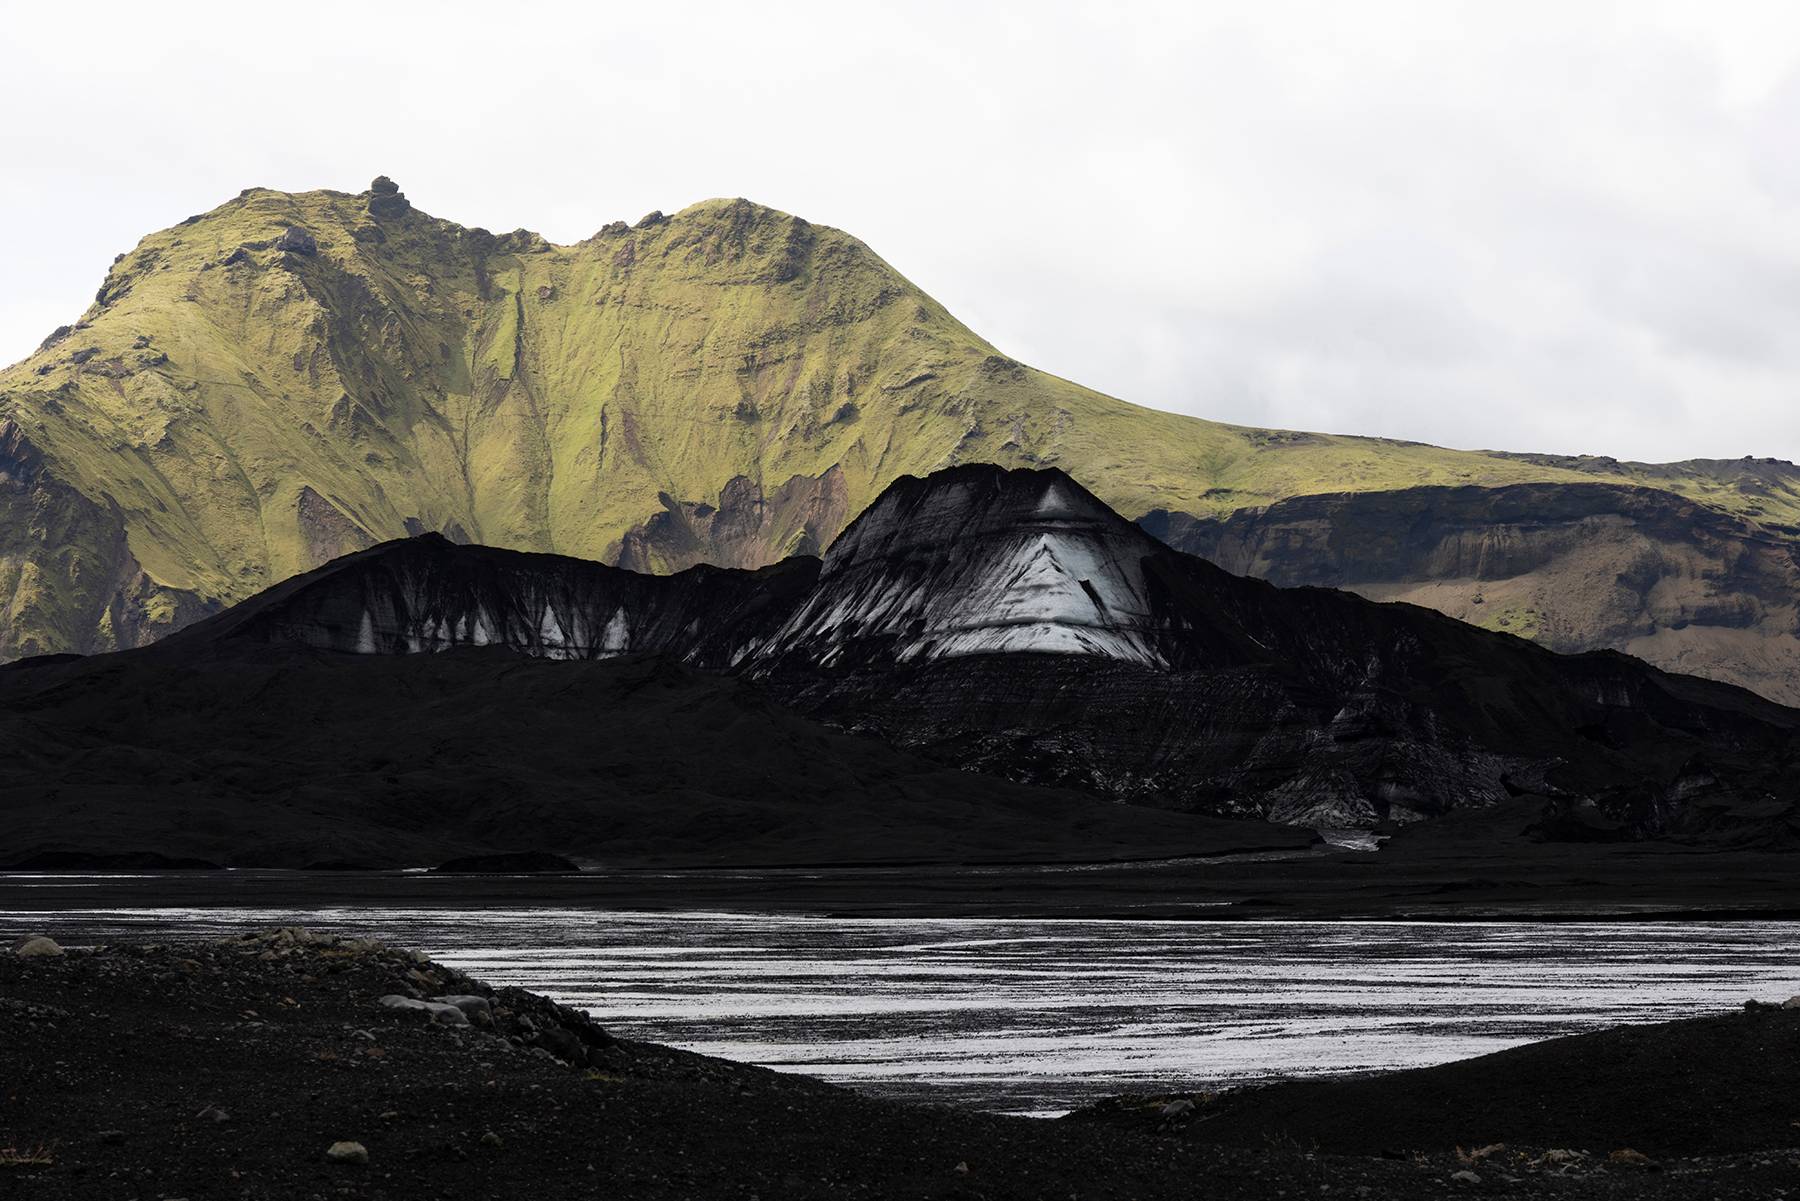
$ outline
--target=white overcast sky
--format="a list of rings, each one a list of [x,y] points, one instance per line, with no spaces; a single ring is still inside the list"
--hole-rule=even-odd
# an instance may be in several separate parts
[[[427,212],[500,231],[524,226],[566,243],[607,222],[739,194],[854,233],[1010,355],[1132,401],[1236,422],[1411,438],[1456,446],[1599,453],[1647,459],[1800,454],[1800,4],[1523,2],[1056,4],[679,3],[132,3],[7,5],[0,113],[0,358],[11,362],[85,307],[114,253],[249,186],[359,189],[385,171]]]

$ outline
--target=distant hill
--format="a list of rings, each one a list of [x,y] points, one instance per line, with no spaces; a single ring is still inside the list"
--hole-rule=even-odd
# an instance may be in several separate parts
[[[701,562],[753,567],[822,548],[892,479],[963,462],[1062,467],[1130,518],[1159,511],[1208,522],[1301,496],[1537,483],[1567,491],[1563,507],[1605,506],[1621,484],[1685,497],[1785,546],[1800,527],[1800,473],[1789,464],[1708,462],[1665,466],[1450,451],[1404,442],[1241,428],[1143,409],[1029,368],[982,340],[852,236],[741,200],[705,201],[676,214],[608,224],[575,246],[555,246],[525,229],[498,235],[428,216],[383,179],[362,193],[254,190],[145,239],[111,266],[90,310],[0,377],[0,657],[136,646],[347,551],[428,529],[461,541],[566,554],[660,572]],[[1662,661],[1791,697],[1782,679],[1744,666],[1741,611],[1726,581],[1717,603],[1647,616],[1688,630]],[[1622,621],[1584,606],[1561,621],[1553,578],[1542,623],[1572,647],[1616,645]],[[1795,635],[1772,617],[1766,630],[1787,649]],[[1658,546],[1685,546],[1678,529],[1658,532]],[[1665,651],[1654,639],[1633,644],[1655,659]],[[1365,581],[1374,592],[1412,579]],[[1638,566],[1660,579],[1654,553]]]

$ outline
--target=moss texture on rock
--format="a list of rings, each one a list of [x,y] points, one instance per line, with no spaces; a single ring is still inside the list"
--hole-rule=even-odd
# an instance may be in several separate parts
[[[136,644],[344,551],[425,528],[492,545],[558,552],[664,572],[704,560],[752,566],[823,546],[892,479],[966,461],[1062,466],[1127,515],[1162,509],[1213,517],[1297,495],[1446,484],[1615,480],[1623,474],[1771,524],[1800,525],[1800,491],[1793,468],[1708,464],[1671,467],[1450,451],[1404,442],[1241,428],[1137,407],[1021,365],[984,342],[852,236],[741,200],[711,200],[559,247],[524,229],[500,236],[425,215],[386,180],[364,193],[247,191],[216,209],[146,238],[111,267],[93,306],[75,325],[0,376],[0,657]]]

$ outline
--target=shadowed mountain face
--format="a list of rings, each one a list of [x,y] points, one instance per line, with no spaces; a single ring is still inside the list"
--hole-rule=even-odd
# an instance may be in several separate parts
[[[741,200],[703,202],[675,214],[607,224],[581,243],[558,247],[523,229],[501,236],[426,215],[384,179],[363,193],[254,190],[145,239],[111,266],[91,308],[0,377],[0,657],[138,646],[340,555],[415,532],[669,573],[700,563],[752,569],[827,548],[851,518],[895,479],[972,461],[1064,468],[1127,516],[1161,510],[1207,520],[1319,493],[1555,483],[1597,505],[1624,484],[1690,498],[1697,509],[1752,523],[1752,537],[1788,544],[1800,527],[1800,469],[1771,461],[1664,465],[1452,451],[1410,443],[1241,428],[1139,408],[1031,369],[986,343],[852,236]],[[1564,603],[1617,549],[1579,534],[1570,553],[1540,569],[1531,607],[1561,648],[1635,647],[1669,665],[1771,689],[1780,687],[1781,640],[1749,644],[1737,627],[1699,620],[1650,645],[1636,601]],[[1709,570],[1708,534],[1659,534],[1671,560],[1640,559],[1645,590],[1710,578],[1718,607],[1782,605]],[[1461,602],[1428,575],[1396,574],[1366,581],[1371,594],[1412,595],[1455,612]]]
[[[661,578],[564,558],[458,545],[433,535],[374,547],[301,577],[146,650],[77,664],[16,668],[8,686],[20,713],[117,673],[150,696],[160,673],[302,648],[368,662],[402,655],[419,687],[428,687],[436,651],[478,652],[586,662],[648,654],[737,680],[811,719],[884,740],[962,768],[1164,809],[1334,827],[1409,820],[1521,798],[1538,798],[1544,837],[1608,838],[1658,835],[1783,843],[1790,837],[1800,768],[1800,714],[1731,687],[1663,673],[1619,654],[1564,656],[1421,609],[1318,588],[1280,589],[1171,550],[1110,510],[1063,473],[970,466],[897,482],[819,560],[799,559],[756,572],[701,568]],[[378,715],[366,714],[350,745],[393,748],[397,740]],[[225,715],[218,746],[251,745]],[[603,706],[578,717],[596,731],[612,722]],[[570,721],[562,703],[546,701],[546,722]]]

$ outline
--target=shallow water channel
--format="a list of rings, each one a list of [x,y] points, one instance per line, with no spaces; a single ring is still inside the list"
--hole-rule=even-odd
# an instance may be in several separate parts
[[[76,941],[210,936],[283,923],[372,935],[424,950],[491,983],[521,985],[590,1010],[616,1033],[821,1077],[878,1094],[1024,1113],[1052,1114],[1120,1091],[1220,1085],[1282,1075],[1355,1072],[1440,1062],[1606,1025],[1695,1015],[1800,993],[1800,922],[1489,923],[1167,921],[850,918],[718,912],[650,912],[565,908],[343,908],[88,909],[0,913],[0,936],[44,931]]]

